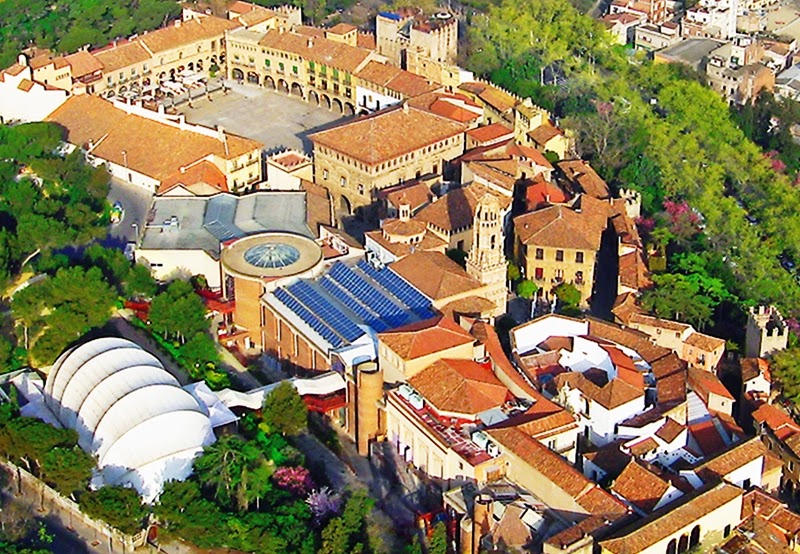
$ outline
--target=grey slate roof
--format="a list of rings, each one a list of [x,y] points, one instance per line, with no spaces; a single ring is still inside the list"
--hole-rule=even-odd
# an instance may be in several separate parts
[[[305,236],[314,240],[314,236],[306,222],[306,192],[267,191],[254,193],[239,197],[226,193],[222,193],[209,197],[155,197],[151,206],[140,245],[141,250],[205,250],[215,259],[219,259],[220,243],[263,232],[286,232]]]

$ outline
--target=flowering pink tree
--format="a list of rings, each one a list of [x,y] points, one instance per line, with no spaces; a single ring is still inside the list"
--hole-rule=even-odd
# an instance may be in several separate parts
[[[301,466],[295,467],[281,467],[277,469],[273,475],[273,480],[278,487],[299,496],[305,496],[314,486],[309,470]]]

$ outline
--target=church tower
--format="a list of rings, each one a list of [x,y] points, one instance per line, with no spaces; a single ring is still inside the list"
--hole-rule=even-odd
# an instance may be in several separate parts
[[[473,234],[472,245],[467,257],[466,268],[468,274],[485,285],[489,285],[489,290],[486,294],[487,299],[493,302],[498,307],[493,315],[497,316],[506,312],[507,300],[506,278],[507,274],[507,262],[504,255],[504,240],[502,212],[499,200],[490,193],[486,193],[479,200],[477,204],[473,224]]]

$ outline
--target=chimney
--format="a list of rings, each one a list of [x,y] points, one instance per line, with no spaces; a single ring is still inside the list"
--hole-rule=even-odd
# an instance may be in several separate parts
[[[307,46],[309,49],[313,48],[313,37],[309,37],[307,42]]]
[[[404,114],[408,114],[409,112],[408,102],[406,101],[405,100],[402,104],[402,107]]]
[[[490,494],[482,493],[476,496],[474,501],[473,516],[473,534],[472,532],[473,545],[472,554],[480,554],[480,548],[481,540],[486,534],[490,532],[490,523],[493,499]]]
[[[181,25],[182,21],[179,19],[175,21],[174,26],[177,28],[181,27]]]
[[[18,64],[24,66],[28,66],[28,59],[26,55],[22,53],[18,55]]]

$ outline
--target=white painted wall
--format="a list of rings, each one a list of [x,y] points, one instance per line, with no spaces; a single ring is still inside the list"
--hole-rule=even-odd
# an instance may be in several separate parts
[[[555,315],[549,315],[537,319],[523,326],[518,327],[510,331],[515,348],[515,352],[522,354],[532,351],[539,344],[551,336],[575,336],[588,334],[588,321],[578,321]]]
[[[201,274],[205,276],[211,289],[219,289],[221,285],[220,265],[218,261],[213,259],[208,253],[202,250],[164,250],[140,249],[136,251],[136,260],[145,260],[149,263],[152,275],[158,280],[166,280],[173,277],[177,274],[197,275]]]
[[[367,88],[357,85],[356,88],[356,98],[357,102],[356,111],[365,108],[371,111],[380,109],[399,103],[400,99],[373,91]]]
[[[16,76],[3,72],[3,79],[0,83],[0,118],[7,123],[14,121],[29,122],[41,121],[66,101],[68,94],[65,90],[48,90],[43,85],[36,83],[27,91],[18,88],[20,83],[25,79],[32,81],[32,73],[30,67],[26,67]]]

